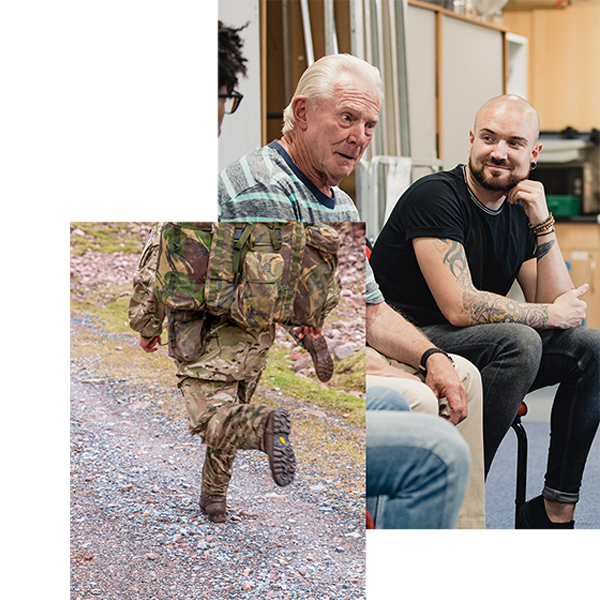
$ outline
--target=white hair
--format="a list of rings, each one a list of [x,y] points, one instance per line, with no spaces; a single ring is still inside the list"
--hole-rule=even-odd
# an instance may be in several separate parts
[[[365,61],[349,54],[339,54],[322,57],[318,60],[303,73],[299,81],[291,101],[285,109],[283,115],[283,123],[282,134],[286,134],[295,127],[295,118],[293,113],[292,104],[295,97],[301,95],[305,96],[312,102],[316,104],[323,99],[333,97],[334,87],[343,73],[350,73],[356,75],[363,80],[366,85],[367,89],[373,89],[378,93],[380,106],[383,102],[383,83],[378,69]]]

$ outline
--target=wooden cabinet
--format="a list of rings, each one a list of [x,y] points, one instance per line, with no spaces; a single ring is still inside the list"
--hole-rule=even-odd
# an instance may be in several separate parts
[[[568,126],[584,131],[600,127],[600,0],[576,1],[566,8],[554,9],[511,10],[512,6],[507,5],[503,12],[504,25],[509,31],[529,39],[529,100],[536,108],[540,117],[542,130],[561,130]]]
[[[576,287],[586,283],[590,284],[590,289],[583,298],[587,304],[587,314],[586,325],[600,329],[600,224],[591,222],[589,223],[556,223],[556,232],[559,245],[563,255],[569,266],[573,282]]]

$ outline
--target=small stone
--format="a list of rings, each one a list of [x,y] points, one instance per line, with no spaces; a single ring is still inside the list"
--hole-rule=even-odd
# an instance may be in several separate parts
[[[253,589],[253,586],[248,582],[244,582],[242,586],[242,589],[245,591],[249,591]]]
[[[339,360],[346,358],[354,354],[354,347],[351,343],[347,343],[336,347],[333,351],[334,357]]]
[[[122,485],[121,491],[123,492],[127,492],[133,489],[133,484],[127,484],[123,486]]]

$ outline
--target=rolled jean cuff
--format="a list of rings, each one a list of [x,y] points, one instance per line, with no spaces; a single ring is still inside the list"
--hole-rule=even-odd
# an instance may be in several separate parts
[[[579,500],[579,493],[571,493],[563,492],[544,486],[542,494],[544,498],[550,501],[567,504],[576,504]]]

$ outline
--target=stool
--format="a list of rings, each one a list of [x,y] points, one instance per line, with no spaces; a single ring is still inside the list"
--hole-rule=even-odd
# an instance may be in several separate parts
[[[515,512],[515,527],[516,529],[518,514],[521,507],[525,502],[527,470],[527,453],[528,449],[526,432],[521,420],[521,418],[527,414],[528,410],[527,406],[524,401],[519,408],[518,412],[511,426],[515,432],[517,437],[517,458]]]

